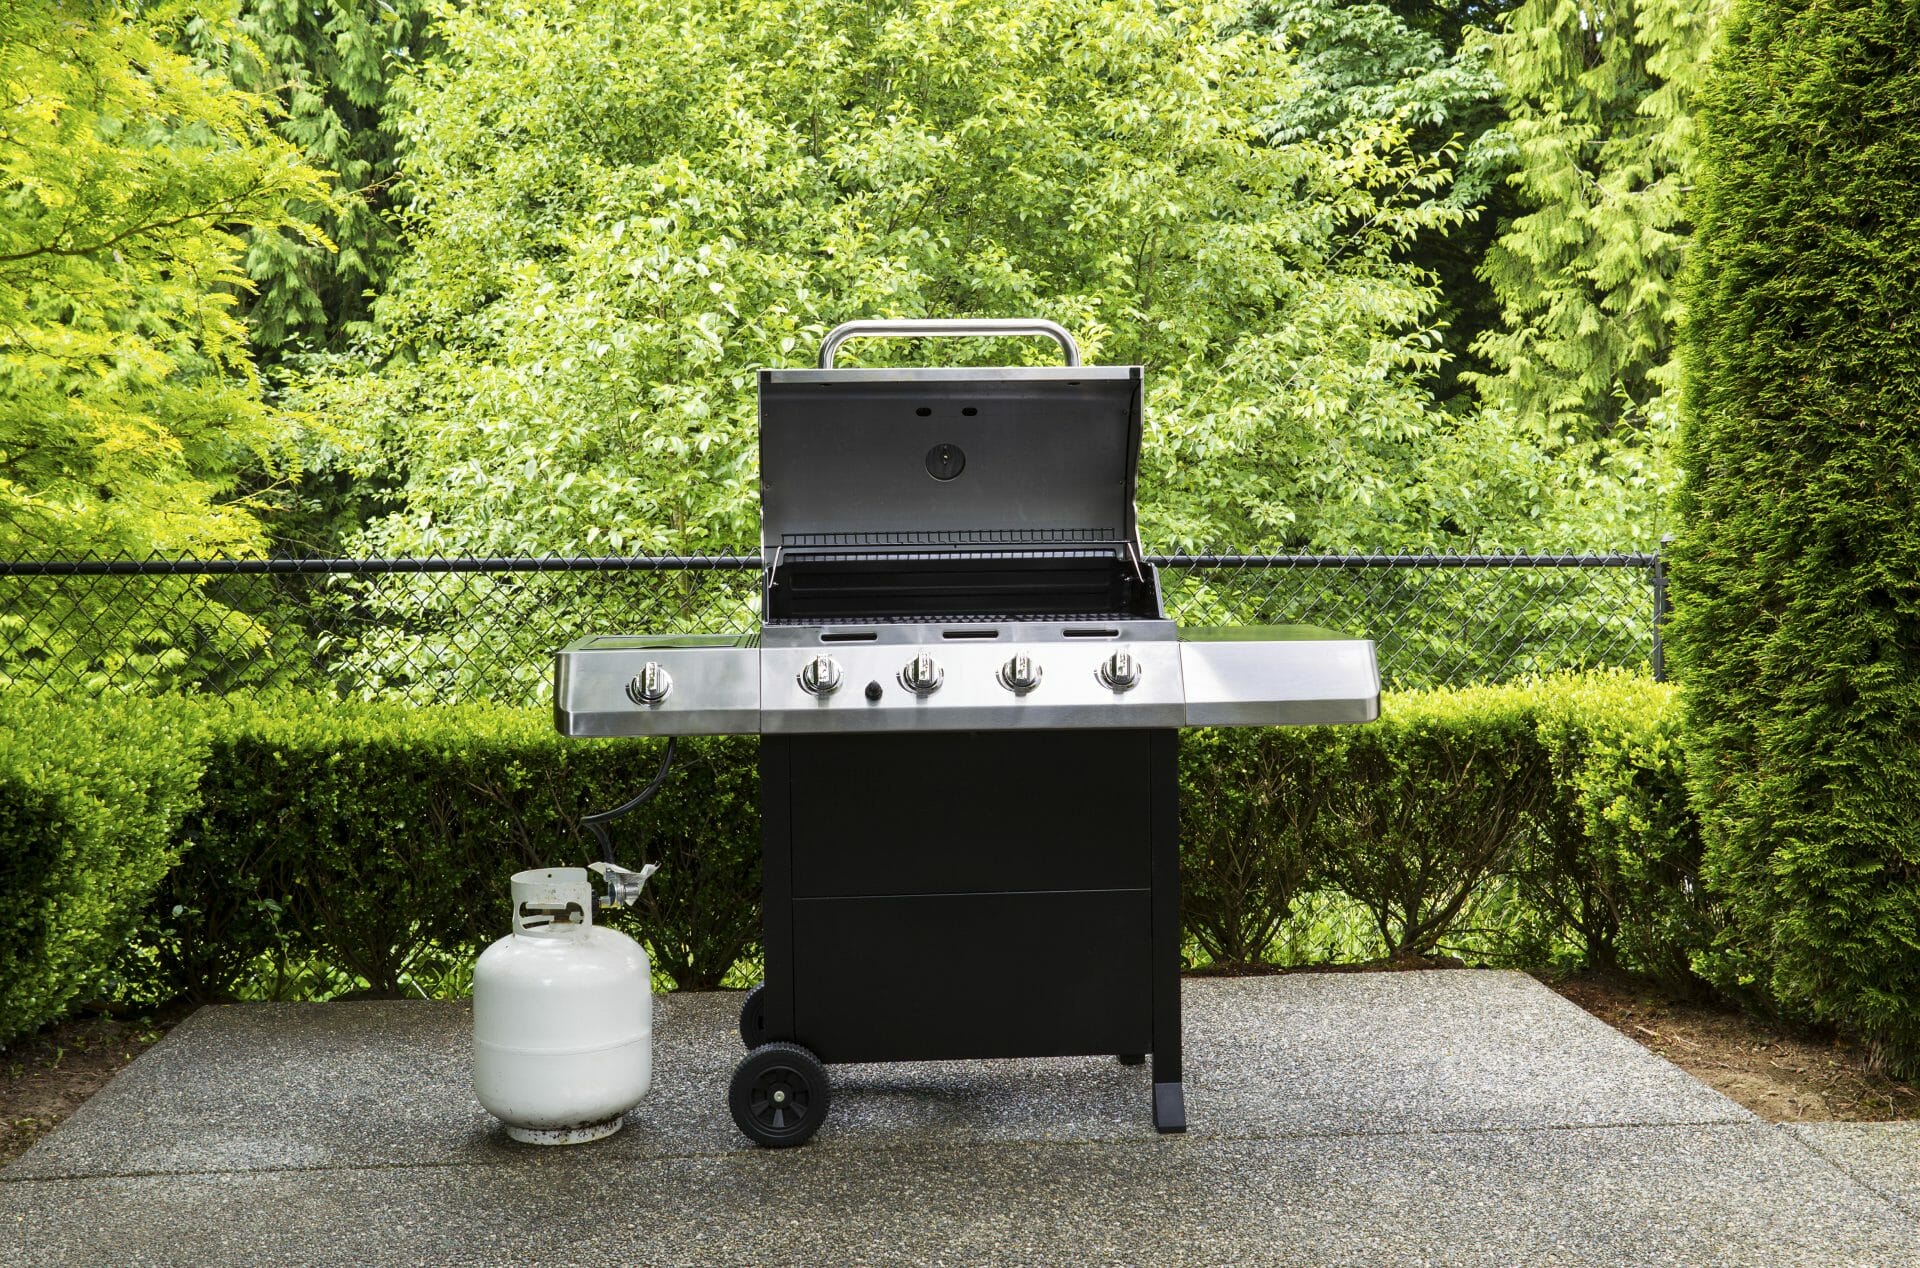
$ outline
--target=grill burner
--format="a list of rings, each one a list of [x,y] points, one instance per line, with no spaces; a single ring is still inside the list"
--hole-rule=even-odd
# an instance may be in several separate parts
[[[1142,560],[1133,508],[1143,399],[1140,367],[1083,367],[1067,332],[1045,322],[851,322],[828,336],[819,369],[760,372],[763,622],[758,636],[598,637],[573,642],[556,659],[556,723],[569,736],[759,733],[766,982],[748,996],[741,1023],[750,1052],[734,1079],[735,1122],[762,1145],[800,1144],[821,1115],[788,1128],[755,1113],[771,1069],[826,1105],[825,1062],[1090,1054],[1153,1059],[1153,1120],[1162,1131],[1184,1130],[1179,1020],[1177,737],[1181,726],[1365,722],[1377,716],[1379,684],[1371,643],[1308,628],[1182,630],[1164,617],[1156,571]],[[832,353],[848,336],[1041,334],[1061,343],[1065,368],[834,370]]]

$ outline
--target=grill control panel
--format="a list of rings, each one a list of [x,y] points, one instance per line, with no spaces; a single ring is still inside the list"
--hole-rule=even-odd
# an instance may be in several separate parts
[[[1101,629],[1092,636],[1041,642],[1014,641],[1004,626],[999,637],[981,637],[977,630],[949,639],[936,627],[930,634],[941,642],[922,641],[930,631],[892,629],[868,642],[844,642],[845,632],[832,632],[834,653],[850,680],[881,684],[883,689],[815,696],[804,689],[804,668],[818,656],[817,646],[763,647],[763,731],[770,734],[900,730],[921,731],[1009,728],[1117,728],[1185,725],[1178,642],[1170,637],[1133,639],[1141,630]]]
[[[764,627],[760,636],[588,638],[557,654],[555,708],[558,728],[567,735],[778,734],[1327,724],[1368,721],[1378,715],[1379,678],[1372,643],[1306,627],[1180,631],[1170,622],[1119,621],[1109,625],[1049,624],[900,625]]]

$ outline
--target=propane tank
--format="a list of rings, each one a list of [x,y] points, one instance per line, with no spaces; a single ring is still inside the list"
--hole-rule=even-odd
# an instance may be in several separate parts
[[[650,962],[644,950],[628,935],[593,923],[595,897],[587,868],[525,870],[511,877],[512,931],[482,953],[473,971],[474,1089],[481,1104],[504,1123],[511,1138],[534,1144],[570,1144],[600,1139],[619,1130],[625,1114],[649,1091],[651,1070]],[[653,868],[627,874],[634,894]]]

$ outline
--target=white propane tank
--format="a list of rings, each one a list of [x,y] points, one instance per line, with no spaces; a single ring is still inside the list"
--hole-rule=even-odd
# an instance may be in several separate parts
[[[513,1139],[536,1144],[579,1144],[611,1135],[621,1127],[623,1115],[649,1091],[651,1070],[650,962],[642,947],[622,932],[593,924],[594,892],[586,868],[525,870],[512,876],[513,931],[482,953],[473,971],[474,1089],[481,1104],[504,1123]]]

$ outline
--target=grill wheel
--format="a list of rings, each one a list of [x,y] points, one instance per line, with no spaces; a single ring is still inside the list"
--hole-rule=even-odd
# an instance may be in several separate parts
[[[814,1134],[829,1108],[830,1094],[826,1071],[814,1054],[798,1044],[780,1041],[759,1045],[743,1059],[732,1077],[728,1104],[736,1124],[745,1135],[762,1146],[778,1148],[800,1145]]]
[[[744,1046],[750,1050],[760,1045],[765,1037],[765,1023],[762,1008],[766,984],[760,983],[751,988],[747,993],[742,1005],[739,1022],[740,1035]]]

